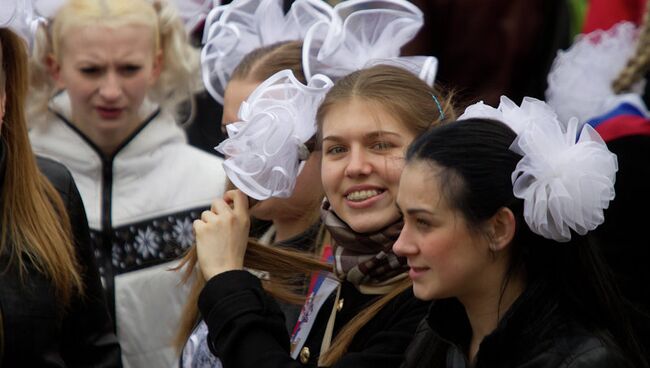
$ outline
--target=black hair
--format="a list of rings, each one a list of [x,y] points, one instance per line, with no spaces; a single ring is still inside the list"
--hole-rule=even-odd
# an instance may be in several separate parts
[[[435,164],[438,169],[436,175],[448,205],[463,215],[470,231],[480,232],[483,224],[501,208],[509,208],[514,214],[516,225],[515,233],[511,246],[510,263],[502,291],[510,278],[517,272],[523,272],[527,285],[543,285],[545,300],[540,300],[540,307],[545,304],[547,312],[558,307],[567,319],[578,322],[584,327],[607,340],[605,335],[611,335],[621,350],[640,367],[648,366],[641,353],[628,319],[628,312],[609,269],[600,257],[599,249],[590,243],[588,236],[582,236],[572,231],[570,242],[560,243],[534,233],[525,222],[523,200],[514,196],[511,176],[522,156],[509,149],[517,134],[500,121],[485,119],[467,119],[434,128],[416,138],[407,151],[406,163],[419,162]],[[552,322],[540,320],[523,333],[552,334]]]

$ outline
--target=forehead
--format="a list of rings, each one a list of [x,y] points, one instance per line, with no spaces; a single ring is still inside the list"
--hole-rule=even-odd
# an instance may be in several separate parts
[[[402,172],[397,199],[398,204],[405,210],[412,206],[427,207],[433,209],[444,209],[448,208],[445,196],[442,194],[440,177],[441,169],[433,163],[421,161],[415,161],[407,164]]]
[[[110,60],[126,60],[134,58],[150,57],[154,50],[153,33],[150,27],[138,24],[130,24],[117,27],[102,25],[82,25],[71,27],[63,34],[62,49],[63,56],[75,59],[89,59],[89,61]]]
[[[257,87],[261,83],[245,80],[233,79],[228,84],[225,90],[224,97],[224,116],[228,118],[226,123],[231,123],[237,119],[237,115],[241,103],[247,99]]]
[[[377,103],[357,98],[352,98],[351,100],[337,103],[330,108],[323,120],[322,132],[324,138],[331,136],[337,136],[343,138],[353,139],[367,135],[378,131],[394,133],[404,137],[413,138],[414,134],[401,122],[388,112],[388,110]]]

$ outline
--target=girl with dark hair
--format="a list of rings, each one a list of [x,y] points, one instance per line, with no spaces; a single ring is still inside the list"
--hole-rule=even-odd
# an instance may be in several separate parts
[[[431,87],[409,72],[394,66],[379,65],[352,73],[337,82],[327,94],[316,114],[323,157],[321,163],[322,184],[328,200],[321,211],[321,217],[333,241],[334,271],[340,283],[325,295],[326,300],[321,308],[314,311],[311,330],[294,350],[299,361],[295,361],[290,354],[290,341],[276,303],[262,288],[261,281],[241,268],[246,267],[270,272],[271,278],[265,281],[267,285],[287,276],[327,270],[332,271],[332,266],[318,263],[303,255],[280,252],[279,248],[260,247],[247,242],[249,212],[246,197],[239,191],[226,192],[225,199],[215,200],[211,211],[205,211],[194,225],[197,237],[197,251],[200,270],[207,282],[199,297],[199,307],[209,330],[208,345],[226,367],[254,367],[265,366],[288,367],[315,366],[358,367],[394,367],[399,365],[417,324],[425,312],[426,305],[413,297],[402,259],[395,257],[390,250],[402,226],[394,201],[406,146],[420,133],[455,116],[451,106]]]
[[[553,112],[542,102],[526,98],[520,108],[503,98],[498,110],[479,104],[470,107],[458,122],[430,130],[415,140],[407,152],[407,163],[401,178],[397,203],[404,215],[405,225],[393,251],[407,258],[415,294],[419,299],[436,300],[407,352],[406,367],[646,367],[610,273],[585,235],[603,222],[603,210],[612,198],[616,159],[593,129],[587,125],[579,134],[576,120],[562,127]]]

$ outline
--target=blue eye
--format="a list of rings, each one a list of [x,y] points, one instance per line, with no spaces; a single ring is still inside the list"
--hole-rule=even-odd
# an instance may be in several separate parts
[[[345,152],[345,151],[344,147],[340,146],[333,146],[329,148],[328,148],[326,152],[328,154],[339,154]]]

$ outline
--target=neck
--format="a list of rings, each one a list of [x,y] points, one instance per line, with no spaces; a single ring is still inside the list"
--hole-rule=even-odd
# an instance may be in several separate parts
[[[275,228],[275,241],[277,242],[286,240],[303,233],[311,226],[312,226],[318,217],[318,213],[306,213],[299,217],[278,218],[273,220],[273,224]]]
[[[473,363],[478,352],[480,344],[484,338],[495,330],[500,320],[509,309],[517,298],[522,294],[525,288],[525,281],[523,275],[513,275],[501,294],[501,287],[489,288],[490,292],[486,293],[477,297],[467,298],[460,300],[464,307],[472,329],[472,336],[469,347],[468,354],[468,360]]]

